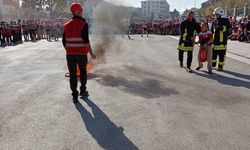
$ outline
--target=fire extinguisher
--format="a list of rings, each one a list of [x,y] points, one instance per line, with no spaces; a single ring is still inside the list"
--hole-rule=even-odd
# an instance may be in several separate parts
[[[201,62],[206,62],[207,60],[207,47],[203,46],[201,46],[200,49],[200,58]]]

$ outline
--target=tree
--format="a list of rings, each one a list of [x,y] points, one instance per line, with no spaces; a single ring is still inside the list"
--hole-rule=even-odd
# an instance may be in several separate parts
[[[22,0],[22,8],[27,8],[31,10],[35,10],[39,11],[43,9],[44,4],[44,0]]]
[[[59,13],[64,11],[67,6],[67,0],[22,0],[22,8],[27,8],[31,10],[35,10],[40,11],[45,10],[49,12],[50,18],[53,18],[55,12]]]
[[[53,12],[63,12],[67,6],[67,1],[65,0],[43,0],[46,2],[44,3],[47,11],[49,11],[50,17],[51,18],[56,17],[52,15],[55,13]]]

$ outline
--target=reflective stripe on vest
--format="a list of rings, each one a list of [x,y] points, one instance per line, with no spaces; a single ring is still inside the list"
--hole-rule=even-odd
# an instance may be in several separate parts
[[[81,38],[66,38],[66,42],[83,42],[83,39]]]
[[[72,44],[66,43],[66,47],[86,47],[86,45],[84,44]]]

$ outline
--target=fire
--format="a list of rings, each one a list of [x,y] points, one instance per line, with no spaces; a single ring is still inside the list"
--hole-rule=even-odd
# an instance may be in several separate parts
[[[94,64],[90,63],[87,63],[86,69],[87,71],[88,76],[90,74],[91,74],[94,68]],[[77,67],[77,76],[80,77],[80,70],[78,66]],[[69,72],[65,74],[65,77],[69,77],[70,76]]]
[[[88,74],[90,74],[94,68],[93,64],[92,63],[88,63],[86,67],[87,73]]]

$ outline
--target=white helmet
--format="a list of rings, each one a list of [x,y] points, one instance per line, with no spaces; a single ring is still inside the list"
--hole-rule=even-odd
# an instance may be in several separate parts
[[[213,14],[217,14],[221,16],[223,16],[225,12],[223,8],[222,7],[218,7],[214,10]]]

